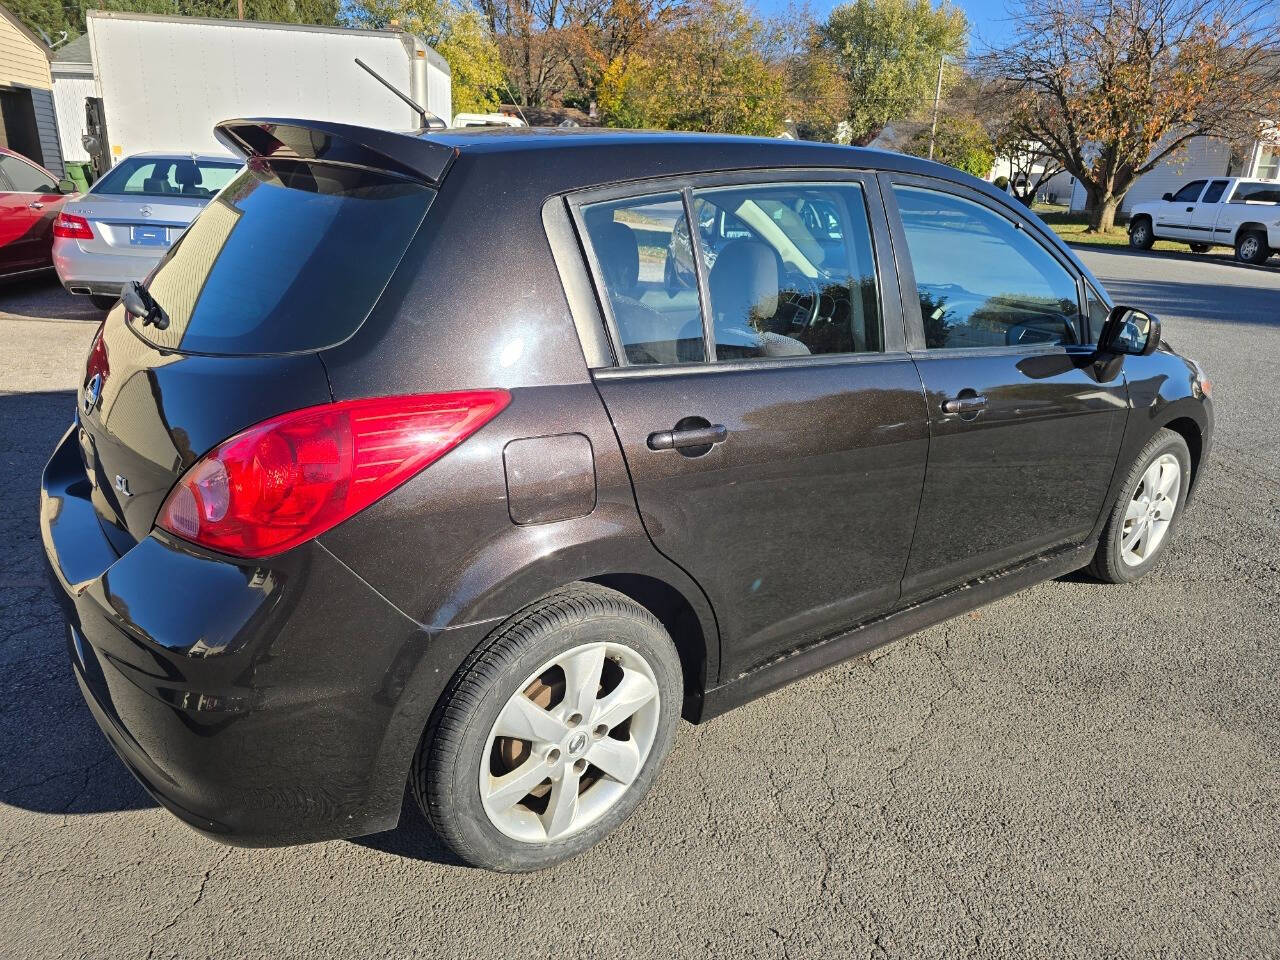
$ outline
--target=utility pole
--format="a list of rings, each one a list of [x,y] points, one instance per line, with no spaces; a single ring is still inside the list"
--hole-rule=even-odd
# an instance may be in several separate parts
[[[943,68],[945,60],[945,55],[940,56],[933,110],[932,123],[929,144],[929,151],[928,158],[933,161],[935,148],[935,143],[943,75]]]
[[[244,0],[237,0],[237,19],[242,20],[244,19]]]

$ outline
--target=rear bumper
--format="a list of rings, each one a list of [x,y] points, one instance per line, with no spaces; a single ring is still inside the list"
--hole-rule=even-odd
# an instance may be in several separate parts
[[[58,237],[53,243],[53,262],[62,285],[71,293],[82,294],[118,295],[121,286],[126,282],[143,280],[157,265],[168,248],[162,248],[153,252],[120,254],[83,251],[77,241]]]
[[[187,823],[214,839],[236,845],[266,846],[354,836],[392,828],[398,819],[409,760],[431,706],[411,682],[428,653],[472,640],[464,628],[430,636],[319,545],[311,543],[265,563],[236,563],[154,535],[118,555],[105,535],[91,501],[93,489],[80,461],[74,427],[63,438],[45,470],[41,495],[41,528],[50,578],[68,621],[68,646],[74,673],[94,717],[123,761],[155,799]]]

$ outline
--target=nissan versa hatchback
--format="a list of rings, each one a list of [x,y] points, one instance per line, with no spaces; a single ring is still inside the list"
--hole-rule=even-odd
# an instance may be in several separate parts
[[[273,845],[355,836],[395,827],[407,785],[437,833],[468,863],[505,871],[537,869],[585,850],[622,824],[652,787],[680,717],[698,723],[796,678],[1036,582],[1082,568],[1113,584],[1142,578],[1165,556],[1209,450],[1214,420],[1205,373],[1162,341],[1159,321],[1139,309],[1112,305],[1098,282],[1033,215],[977,179],[910,157],[811,143],[695,135],[508,130],[403,135],[306,120],[236,120],[219,125],[218,137],[248,162],[177,241],[148,281],[128,287],[92,342],[72,423],[44,471],[42,538],[68,621],[69,658],[90,710],[123,760],[157,800],[199,831],[230,844]]]

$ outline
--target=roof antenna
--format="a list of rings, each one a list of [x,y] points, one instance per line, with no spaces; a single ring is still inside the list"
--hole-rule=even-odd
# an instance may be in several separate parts
[[[437,116],[431,113],[397,88],[360,59],[355,57],[355,63],[371,75],[418,114],[420,118],[420,124],[419,131],[442,130],[447,128],[447,123]]]

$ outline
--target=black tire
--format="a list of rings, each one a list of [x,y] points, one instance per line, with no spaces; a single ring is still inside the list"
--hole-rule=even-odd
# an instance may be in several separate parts
[[[1190,249],[1193,253],[1202,254],[1208,252],[1210,248],[1210,244],[1200,243],[1189,243]]]
[[[119,296],[92,294],[89,298],[94,307],[100,310],[107,311],[111,310],[119,300]]]
[[[1160,429],[1134,460],[1103,530],[1096,553],[1088,569],[1091,574],[1102,581],[1112,583],[1129,583],[1145,577],[1163,558],[1179,527],[1191,479],[1191,458],[1186,442],[1180,434],[1168,429]],[[1126,512],[1137,494],[1139,485],[1148,467],[1165,454],[1172,454],[1181,469],[1180,483],[1172,518],[1167,529],[1155,550],[1140,563],[1132,564],[1123,559],[1121,543],[1125,530]]]
[[[1137,217],[1129,225],[1129,244],[1131,248],[1141,250],[1149,250],[1153,245],[1155,241],[1151,220],[1146,217]]]
[[[1260,231],[1243,231],[1237,238],[1235,247],[1236,257],[1240,262],[1256,265],[1264,263],[1269,257],[1271,252],[1268,246],[1268,237]]]
[[[505,622],[465,662],[451,680],[414,757],[410,780],[414,796],[435,832],[465,863],[502,872],[521,872],[545,868],[584,851],[605,838],[632,814],[647,794],[673,742],[683,696],[682,668],[676,649],[664,628],[648,611],[621,593],[594,584],[574,583],[538,601]],[[657,723],[650,752],[633,781],[601,817],[561,839],[532,842],[515,839],[500,831],[485,811],[480,792],[481,762],[492,763],[489,736],[502,710],[534,673],[558,655],[579,645],[600,640],[622,645],[643,658],[652,671],[658,691]]]

